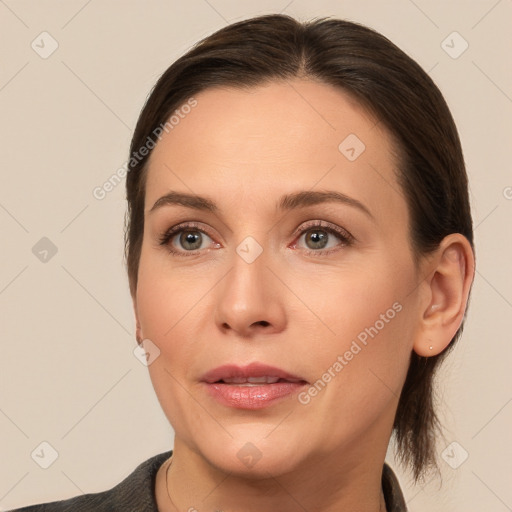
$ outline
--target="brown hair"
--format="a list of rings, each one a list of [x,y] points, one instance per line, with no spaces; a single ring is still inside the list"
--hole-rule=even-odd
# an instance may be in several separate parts
[[[286,15],[266,15],[232,24],[205,38],[170,66],[158,80],[141,113],[131,142],[129,170],[126,183],[128,204],[125,235],[125,252],[131,294],[135,296],[144,225],[144,204],[147,163],[150,152],[143,158],[132,158],[183,103],[201,91],[214,86],[251,87],[270,81],[306,77],[341,88],[353,96],[386,127],[395,139],[399,157],[398,180],[406,199],[410,215],[410,238],[415,257],[419,258],[436,249],[444,237],[451,233],[461,233],[474,245],[466,172],[460,142],[454,122],[441,93],[429,76],[418,64],[382,35],[362,25],[337,19],[324,18],[301,23]],[[433,399],[433,379],[436,368],[458,338],[462,329],[462,325],[444,352],[434,357],[422,357],[412,352],[408,373],[400,396],[393,429],[396,438],[398,454],[402,462],[411,466],[416,481],[431,467],[436,467],[435,440],[440,430]]]

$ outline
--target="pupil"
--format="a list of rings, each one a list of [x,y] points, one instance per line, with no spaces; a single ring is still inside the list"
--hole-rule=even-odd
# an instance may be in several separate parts
[[[314,245],[313,248],[324,248],[327,242],[327,234],[325,231],[321,231],[317,230],[318,231],[313,231],[310,236],[310,240],[312,241]]]
[[[180,243],[181,242],[183,246],[183,247],[191,249],[196,249],[200,247],[201,245],[201,241],[200,234],[196,232],[195,231],[195,235],[194,232],[184,232],[181,237]],[[191,244],[189,245],[186,244]]]

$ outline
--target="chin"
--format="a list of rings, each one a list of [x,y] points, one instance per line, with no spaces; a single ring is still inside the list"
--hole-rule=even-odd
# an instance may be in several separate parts
[[[264,437],[266,433],[254,437],[240,436],[222,444],[213,442],[200,451],[203,457],[207,459],[211,465],[226,473],[243,478],[256,479],[265,479],[291,472],[299,466],[304,455],[299,452],[299,448],[306,446],[298,441],[293,446],[288,436],[288,445],[284,444],[277,436],[273,439]]]

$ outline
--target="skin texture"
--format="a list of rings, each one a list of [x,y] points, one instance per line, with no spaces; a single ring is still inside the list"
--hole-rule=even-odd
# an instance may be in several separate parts
[[[160,510],[281,511],[372,511],[385,510],[380,485],[383,463],[411,351],[430,357],[444,350],[461,323],[472,277],[473,259],[468,241],[458,234],[448,236],[437,251],[415,267],[409,236],[409,217],[406,202],[397,181],[393,142],[386,130],[342,90],[309,80],[299,79],[242,90],[226,88],[209,89],[196,96],[197,106],[157,144],[150,158],[145,204],[145,229],[134,306],[139,338],[152,340],[161,353],[148,369],[161,406],[175,431],[174,457],[166,482],[166,463],[159,471],[155,490]],[[277,366],[314,384],[348,349],[361,332],[374,325],[395,303],[401,308],[361,349],[306,405],[294,395],[261,410],[238,410],[217,403],[205,391],[201,378],[206,371],[227,363],[243,365],[256,361]],[[329,202],[281,212],[275,207],[282,195],[296,191],[338,191],[364,204],[370,214],[348,204]],[[181,244],[179,232],[165,247],[158,239],[171,227],[187,221],[198,223],[204,243],[188,257],[169,253],[169,245],[184,255],[189,247]],[[216,214],[176,205],[150,210],[155,201],[171,190],[205,196],[219,205]],[[358,159],[350,162],[337,146],[351,133],[366,144]],[[235,250],[247,235],[253,237],[264,251],[249,265]],[[253,467],[246,467],[236,454],[250,441],[262,456]],[[348,244],[322,227],[307,227],[308,220],[347,230],[355,240]],[[317,248],[311,234],[328,235],[327,248]],[[175,506],[168,501],[167,484]]]

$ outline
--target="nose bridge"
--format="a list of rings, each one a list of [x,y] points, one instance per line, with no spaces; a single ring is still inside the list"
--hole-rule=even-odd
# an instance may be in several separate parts
[[[216,321],[221,328],[230,328],[244,335],[257,326],[267,326],[271,329],[281,329],[283,321],[284,311],[280,302],[274,274],[269,268],[273,259],[268,250],[253,237],[249,236],[242,240],[236,247],[232,259],[232,267],[219,291],[216,308]]]
[[[232,261],[233,267],[224,290],[225,294],[224,300],[241,313],[245,311],[249,313],[260,309],[265,295],[266,281],[266,274],[270,271],[265,267],[268,263],[268,256],[261,245],[259,245],[260,249],[254,244],[258,243],[253,239],[248,237],[241,242],[236,248]]]

